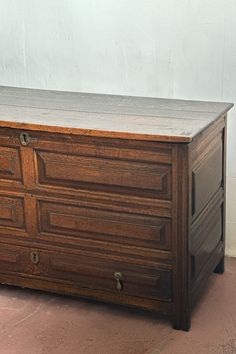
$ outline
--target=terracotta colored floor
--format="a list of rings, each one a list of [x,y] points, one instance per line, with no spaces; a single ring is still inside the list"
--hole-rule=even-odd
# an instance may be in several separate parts
[[[189,333],[173,330],[168,320],[143,312],[70,298],[10,287],[2,286],[0,293],[0,354],[156,354],[160,353],[167,354],[179,353],[184,354],[236,354],[236,259],[227,259],[227,269],[224,275],[212,274],[207,288],[194,311],[192,321],[192,329]]]

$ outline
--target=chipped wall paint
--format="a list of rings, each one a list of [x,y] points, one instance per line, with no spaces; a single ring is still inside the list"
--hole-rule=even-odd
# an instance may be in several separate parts
[[[236,102],[236,0],[207,0],[203,1],[195,0],[42,0],[0,0],[0,85],[6,85],[50,89],[125,94],[176,98],[229,101]],[[228,140],[228,165],[227,174],[228,178],[227,221],[227,253],[236,257],[236,114],[234,109],[230,114]]]

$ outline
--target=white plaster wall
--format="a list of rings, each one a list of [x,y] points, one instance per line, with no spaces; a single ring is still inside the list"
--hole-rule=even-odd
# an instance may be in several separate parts
[[[62,90],[97,92],[177,98],[228,101],[236,102],[236,0],[77,0],[0,0],[0,85],[7,85]],[[228,164],[227,175],[228,183],[227,214],[227,253],[236,257],[236,109],[230,112],[228,136]]]

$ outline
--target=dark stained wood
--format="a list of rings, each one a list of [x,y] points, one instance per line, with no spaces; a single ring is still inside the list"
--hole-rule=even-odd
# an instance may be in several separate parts
[[[190,226],[190,215],[191,197],[190,188],[191,184],[190,163],[190,150],[189,145],[186,144],[182,145],[175,145],[173,152],[174,156],[173,173],[173,187],[174,191],[173,200],[173,231],[172,236],[174,261],[173,276],[173,311],[172,315],[173,327],[176,329],[189,330],[191,325],[191,281],[191,271],[190,236],[189,232]]]
[[[101,301],[123,304],[168,314],[172,319],[174,328],[186,330],[190,329],[192,308],[212,272],[222,273],[224,269],[225,219],[226,114],[233,104],[75,93],[0,87],[0,282],[8,284],[85,297]]]
[[[0,262],[1,272],[26,274],[33,275],[37,278],[63,281],[68,284],[71,283],[76,283],[78,287],[100,290],[117,293],[117,281],[114,273],[119,272],[122,276],[120,283],[122,287],[122,294],[126,295],[130,295],[157,300],[171,301],[172,293],[171,286],[171,271],[154,267],[148,268],[117,261],[102,260],[94,258],[89,258],[85,256],[74,256],[70,254],[45,251],[38,249],[30,249],[25,247],[13,246],[1,244],[0,257]],[[32,254],[37,256],[32,260]]]
[[[225,192],[226,189],[226,165],[227,155],[226,157],[227,151],[227,120],[225,116],[225,125],[223,129],[223,165],[222,163],[223,174],[222,187]],[[222,236],[223,250],[225,249],[226,233],[226,193],[223,194],[222,215],[223,219],[222,220]],[[225,270],[225,256],[224,254],[214,270],[215,273],[223,274]]]
[[[221,188],[223,181],[223,163],[222,154],[223,150],[222,139],[216,140],[217,144],[211,147],[211,149],[207,155],[205,154],[204,156],[197,166],[194,167],[192,173],[192,216],[194,217],[199,214],[199,213],[216,192],[217,190]]]
[[[38,214],[40,229],[40,233],[45,240],[48,234],[54,235],[55,238],[59,240],[63,238],[66,242],[69,237],[73,238],[76,247],[77,237],[94,240],[112,242],[134,246],[139,246],[152,249],[156,248],[170,250],[171,248],[171,220],[162,218],[135,215],[93,208],[86,208],[65,204],[63,200],[52,203],[41,199],[38,203]]]
[[[0,283],[5,284],[19,286],[25,288],[30,288],[34,289],[43,290],[49,292],[77,296],[81,298],[88,298],[94,300],[98,300],[107,303],[112,303],[124,305],[131,307],[147,310],[149,311],[161,313],[166,315],[170,315],[172,311],[172,306],[171,302],[150,299],[127,295],[123,295],[122,293],[117,293],[105,292],[101,290],[78,287],[75,283],[71,283],[68,287],[64,282],[60,281],[53,281],[42,279],[35,277],[32,283],[32,276],[23,274],[21,276],[13,274],[14,273],[0,273]]]
[[[226,149],[226,124],[227,118],[224,114],[218,124],[208,128],[201,136],[197,137],[190,146],[192,150],[191,158],[191,162],[193,170],[198,166],[205,169],[204,173],[207,179],[205,182],[201,181],[201,184],[208,184],[208,190],[205,190],[207,198],[202,197],[202,208],[204,209],[199,208],[199,213],[197,217],[191,217],[190,228],[191,260],[191,276],[192,280],[191,293],[192,306],[195,303],[208,280],[209,275],[214,271],[221,273],[224,267],[225,237],[225,193]],[[207,188],[204,185],[201,189]],[[206,159],[209,163],[205,164]],[[212,171],[216,172],[213,175]]]
[[[216,267],[221,261],[224,256],[224,248],[222,242],[220,242],[214,251],[210,254],[209,258],[207,258],[206,262],[203,267],[197,278],[192,285],[191,290],[191,300],[192,306],[196,303],[207,282],[209,277]]]
[[[116,159],[105,159],[72,155],[64,154],[58,154],[41,151],[36,153],[38,176],[38,184],[43,185],[52,185],[79,189],[102,190],[106,191],[112,188],[112,191],[117,193],[139,195],[154,197],[162,199],[170,199],[171,195],[171,167],[159,164],[148,164],[144,162],[134,162]]]
[[[192,259],[191,257],[192,276],[193,280],[196,277],[204,266],[206,261],[215,249],[219,243],[223,240],[222,227],[223,217],[222,204],[217,203],[217,205],[208,210],[192,225],[191,234],[191,251]]]

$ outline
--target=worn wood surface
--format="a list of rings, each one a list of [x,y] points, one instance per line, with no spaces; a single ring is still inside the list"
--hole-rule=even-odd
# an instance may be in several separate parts
[[[0,87],[0,126],[34,130],[40,130],[58,133],[68,133],[82,135],[161,141],[184,142],[190,142],[198,134],[211,124],[232,107],[230,103],[205,102],[151,98],[134,97],[53,91],[26,89],[6,87]]]

